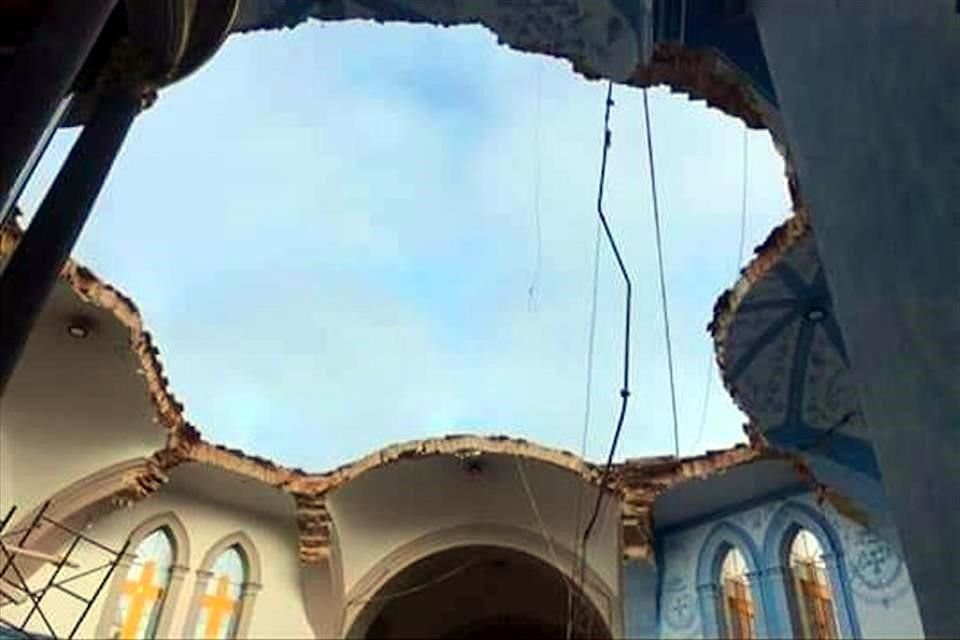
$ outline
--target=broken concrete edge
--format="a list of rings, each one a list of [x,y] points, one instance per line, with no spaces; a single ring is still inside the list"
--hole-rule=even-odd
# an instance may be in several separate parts
[[[687,94],[692,99],[702,99],[710,106],[742,121],[751,129],[772,128],[764,106],[766,102],[752,87],[749,79],[714,51],[707,49],[691,49],[679,43],[662,42],[654,45],[649,63],[638,65],[623,84],[637,88],[645,88],[663,84],[675,91]],[[288,20],[276,20],[258,25],[247,26],[230,34],[244,35],[270,31],[294,29],[308,23],[371,22],[382,25],[391,24],[418,26],[428,25],[439,28],[452,28],[460,26],[482,26],[497,38],[498,44],[521,53],[544,55],[568,62],[574,72],[588,80],[606,80],[603,74],[590,66],[583,57],[553,52],[547,45],[539,43],[519,45],[505,41],[493,26],[486,24],[479,16],[460,20],[438,19],[430,21],[390,18],[326,15],[312,15],[307,11]]]
[[[129,333],[129,344],[139,363],[138,372],[144,379],[147,392],[155,411],[157,420],[168,433],[169,446],[175,446],[183,440],[194,440],[199,438],[199,432],[183,416],[184,407],[170,390],[169,381],[164,374],[158,350],[134,302],[120,291],[103,281],[89,269],[70,258],[61,270],[60,279],[68,283],[76,295],[83,301],[110,312]],[[15,221],[0,228],[0,258],[11,256],[23,237],[23,231]]]
[[[437,456],[486,455],[510,455],[555,466],[620,496],[625,539],[638,541],[627,548],[630,557],[648,557],[652,546],[651,504],[659,494],[683,480],[706,476],[755,459],[763,453],[744,445],[685,458],[662,456],[629,460],[613,466],[605,479],[602,466],[592,464],[569,452],[545,447],[520,438],[505,436],[454,435],[393,444],[327,472],[316,473],[285,467],[265,458],[203,440],[199,430],[183,418],[183,406],[173,395],[159,359],[159,350],[155,345],[133,300],[98,278],[92,271],[70,259],[60,275],[81,299],[107,310],[130,332],[130,344],[139,361],[146,388],[160,423],[168,432],[167,444],[123,477],[112,502],[117,506],[129,506],[153,494],[169,480],[169,472],[183,463],[194,462],[209,465],[269,485],[290,495],[295,503],[301,561],[314,563],[329,557],[332,523],[325,504],[326,496],[366,473],[405,460]],[[10,255],[23,235],[17,227],[0,229],[0,256]]]
[[[157,349],[133,300],[100,279],[93,272],[71,259],[67,262],[60,276],[82,300],[109,311],[130,333],[130,345],[138,359],[144,382],[159,422],[168,434],[167,443],[134,469],[124,475],[111,502],[116,506],[129,506],[152,495],[169,480],[169,473],[180,464],[194,462],[208,465],[269,485],[290,495],[295,503],[301,561],[310,563],[329,558],[332,524],[325,502],[326,496],[366,473],[403,461],[435,456],[508,455],[543,463],[573,473],[591,485],[603,486],[620,499],[626,557],[651,557],[653,541],[652,505],[658,496],[688,479],[703,478],[752,461],[778,454],[762,447],[739,444],[732,448],[679,459],[668,455],[626,460],[613,466],[608,477],[600,465],[589,463],[571,452],[545,447],[520,438],[505,436],[452,435],[393,444],[327,472],[313,473],[280,465],[268,459],[204,440],[198,428],[183,418],[183,404],[177,401],[163,372]],[[10,255],[23,236],[18,226],[0,228],[0,257]]]
[[[716,362],[726,389],[735,403],[745,414],[750,415],[739,395],[736,385],[729,380],[726,347],[725,343],[731,327],[736,319],[739,308],[754,286],[772,273],[788,253],[808,236],[813,233],[806,211],[801,208],[795,210],[794,214],[784,222],[773,229],[764,241],[754,251],[754,257],[741,271],[741,275],[734,285],[722,293],[715,302],[712,319],[707,327],[714,343]],[[747,424],[746,431],[751,440],[760,436],[759,431]]]

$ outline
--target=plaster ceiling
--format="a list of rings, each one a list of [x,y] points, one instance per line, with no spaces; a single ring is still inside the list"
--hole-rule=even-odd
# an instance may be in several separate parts
[[[800,475],[791,461],[783,460],[758,460],[746,465],[736,467],[706,478],[699,478],[677,485],[658,498],[654,505],[654,523],[658,530],[715,514],[759,496],[768,496],[794,488],[809,487],[804,477]]]
[[[279,489],[252,478],[206,464],[194,462],[187,462],[177,466],[169,472],[169,482],[164,489],[202,499],[244,512],[250,512],[271,518],[291,520],[295,518],[295,503],[291,496]]]
[[[474,460],[462,460],[454,456],[436,456],[404,460],[368,472],[327,496],[327,505],[336,529],[343,565],[345,583],[348,589],[380,559],[394,550],[431,532],[465,526],[500,525],[521,527],[538,536],[544,535],[537,516],[538,511],[555,544],[572,548],[576,529],[576,497],[582,492],[581,530],[590,515],[597,488],[573,473],[544,462],[527,459],[521,463],[537,507],[532,505],[523,484],[523,478],[513,455],[484,454]],[[590,564],[613,592],[618,586],[617,569],[619,561],[619,508],[614,502],[607,500],[591,540]],[[470,471],[470,464],[479,464],[479,471]]]
[[[850,371],[843,337],[834,315],[832,299],[816,247],[814,233],[802,212],[774,231],[736,286],[719,300],[712,328],[723,380],[737,404],[750,416],[752,427],[761,433],[772,445],[797,452],[809,451],[879,480],[867,426],[861,415],[858,396]]]
[[[26,508],[68,484],[116,462],[149,455],[166,443],[166,433],[157,423],[155,411],[139,371],[140,361],[130,347],[130,330],[115,319],[110,311],[84,302],[65,281],[59,281],[40,315],[0,405],[0,426],[5,444],[22,452],[37,452],[31,456],[20,455],[3,461],[13,467],[16,484],[5,488],[3,500],[16,502]],[[90,330],[86,338],[78,339],[68,334],[67,327],[79,319],[89,324]]]

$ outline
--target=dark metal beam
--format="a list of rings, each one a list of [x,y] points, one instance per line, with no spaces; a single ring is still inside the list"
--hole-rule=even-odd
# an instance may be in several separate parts
[[[55,0],[30,40],[18,48],[10,65],[0,78],[0,151],[0,223],[5,221],[29,171],[31,157],[42,143],[43,133],[57,116],[57,112],[118,0]]]
[[[9,263],[0,275],[0,397],[10,379],[36,319],[51,291],[84,225],[122,143],[141,105],[142,90],[131,86],[117,86],[107,90],[71,151]]]

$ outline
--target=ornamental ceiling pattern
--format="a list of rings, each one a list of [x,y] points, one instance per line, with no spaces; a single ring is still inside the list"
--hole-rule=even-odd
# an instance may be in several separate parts
[[[719,297],[711,327],[723,380],[738,406],[751,418],[752,426],[773,446],[798,453],[807,451],[879,480],[879,474],[849,367],[845,345],[834,314],[833,303],[816,247],[814,233],[802,211],[772,232],[736,285]]]

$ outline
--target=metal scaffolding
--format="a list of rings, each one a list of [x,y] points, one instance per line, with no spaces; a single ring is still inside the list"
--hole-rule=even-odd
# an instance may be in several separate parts
[[[4,562],[0,570],[0,608],[22,608],[26,610],[19,621],[13,621],[0,614],[0,637],[33,637],[73,638],[118,564],[127,551],[128,542],[120,550],[116,550],[46,515],[50,501],[42,505],[27,526],[6,533],[5,529],[12,519],[17,507],[12,507],[0,522],[0,562]],[[78,615],[56,621],[63,627],[70,627],[69,633],[62,634],[44,610],[44,602],[51,592],[61,593],[80,603],[82,607]],[[61,554],[51,553],[29,548],[27,543],[41,530],[66,534],[65,551]],[[83,542],[104,556],[105,561],[85,570],[71,556]],[[29,578],[32,573],[19,566],[16,561],[45,564],[53,568],[48,577],[36,588],[30,586]],[[79,580],[99,575],[99,580],[87,585],[86,589],[76,588]],[[41,620],[44,631],[31,630],[30,623],[36,620],[35,615]]]

